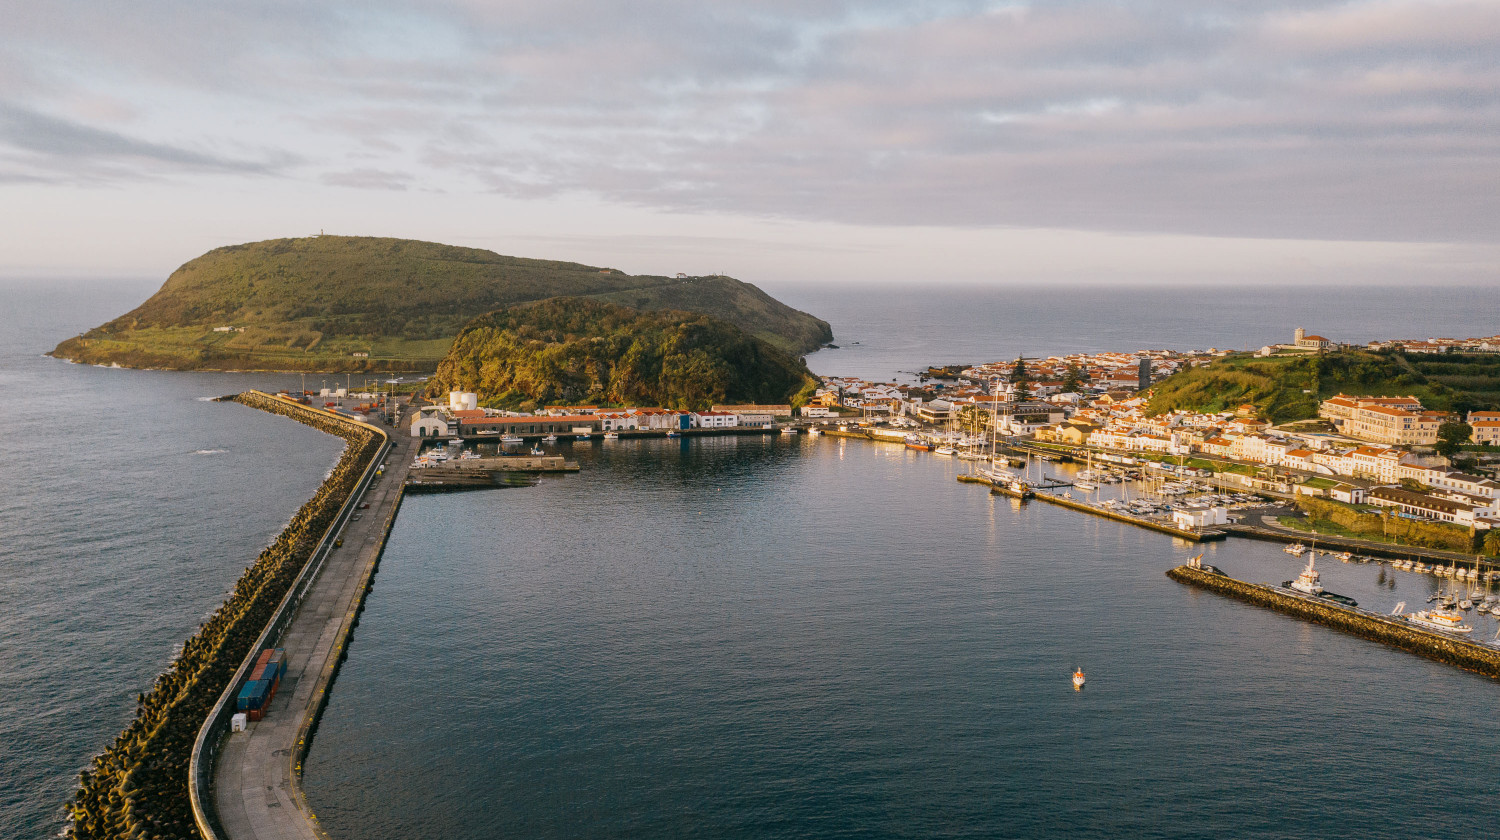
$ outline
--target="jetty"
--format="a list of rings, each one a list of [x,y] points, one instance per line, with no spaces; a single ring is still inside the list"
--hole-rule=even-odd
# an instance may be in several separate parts
[[[1494,678],[1500,678],[1500,648],[1417,626],[1396,616],[1385,616],[1355,607],[1348,607],[1326,599],[1294,593],[1266,584],[1257,584],[1239,580],[1211,567],[1187,564],[1170,569],[1166,575],[1175,581],[1300,618],[1352,635],[1371,640]]]
[[[189,792],[199,835],[207,840],[327,840],[306,800],[301,784],[301,766],[384,547],[403,495],[405,479],[412,460],[413,438],[370,426],[386,438],[384,444],[276,612],[198,735],[191,760]],[[286,649],[287,669],[280,688],[262,720],[250,722],[244,731],[230,731],[235,698],[258,651],[273,646]],[[351,424],[359,421],[325,412]]]

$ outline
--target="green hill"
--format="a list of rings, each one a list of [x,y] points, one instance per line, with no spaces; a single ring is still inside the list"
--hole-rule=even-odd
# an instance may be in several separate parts
[[[1428,409],[1458,412],[1500,406],[1500,358],[1481,355],[1408,356],[1398,353],[1345,350],[1317,355],[1294,355],[1260,358],[1243,355],[1224,357],[1205,367],[1180,372],[1155,385],[1146,409],[1153,415],[1179,409],[1215,412],[1231,410],[1244,403],[1255,404],[1266,418],[1279,423],[1315,417],[1320,401],[1339,393],[1368,396],[1417,396]]]
[[[803,403],[817,383],[802,361],[727,322],[697,313],[667,310],[645,312],[613,304],[578,298],[558,298],[507,308],[476,319],[462,330],[435,374],[431,388],[435,395],[451,389],[477,391],[485,405],[515,408],[528,401],[538,404],[582,402],[701,410],[714,403]]]
[[[499,308],[556,296],[587,296],[644,309],[680,309],[713,315],[793,354],[810,352],[833,338],[828,323],[784,305],[752,285],[724,276],[681,278],[627,275],[620,271],[572,263],[501,256],[488,251],[401,239],[324,236],[259,242],[214,249],[177,269],[156,294],[132,311],[57,347],[52,355],[83,362],[181,369],[375,370],[428,370],[444,356],[454,336],[470,319]]]

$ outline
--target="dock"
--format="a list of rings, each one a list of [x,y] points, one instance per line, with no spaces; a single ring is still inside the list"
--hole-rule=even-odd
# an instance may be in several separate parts
[[[1500,648],[1434,630],[1427,630],[1394,616],[1385,616],[1355,607],[1343,606],[1329,600],[1295,594],[1267,584],[1255,584],[1235,579],[1221,572],[1207,568],[1182,565],[1167,571],[1167,576],[1175,581],[1300,618],[1352,635],[1378,642],[1500,680]]]
[[[435,469],[470,471],[527,472],[536,473],[565,472],[578,472],[581,466],[575,461],[567,461],[562,455],[507,455],[487,457],[451,459],[439,467],[430,467],[413,470],[413,476]]]
[[[389,435],[389,446],[348,502],[326,539],[332,545],[309,565],[307,582],[287,596],[251,655],[271,643],[286,650],[288,666],[281,687],[262,720],[250,723],[247,732],[227,732],[227,716],[220,713],[205,723],[194,757],[192,799],[199,834],[206,840],[327,840],[306,800],[301,784],[301,766],[374,574],[403,495],[405,479],[411,463],[414,439],[404,435]],[[384,469],[374,469],[383,459]]]
[[[1036,498],[1046,502],[1079,511],[1130,524],[1194,542],[1203,542],[1225,540],[1228,532],[1211,528],[1187,529],[1173,525],[1123,513],[1108,510],[1083,502],[1048,493],[1037,493]]]
[[[485,469],[465,469],[444,466],[410,470],[405,482],[405,493],[431,493],[533,486],[539,482],[538,474],[534,472],[514,472]]]

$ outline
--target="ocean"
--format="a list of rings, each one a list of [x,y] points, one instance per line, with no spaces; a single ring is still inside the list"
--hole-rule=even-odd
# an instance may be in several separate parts
[[[953,481],[956,463],[853,442],[780,437],[580,447],[585,472],[529,488],[407,501],[308,762],[306,786],[325,827],[336,837],[949,836],[1270,837],[1486,832],[1496,785],[1484,746],[1495,742],[1495,684],[1473,675],[1176,585],[1161,573],[1188,553],[1170,538],[1036,504],[1018,506]],[[146,284],[101,280],[5,284],[0,329],[3,438],[0,516],[0,837],[53,836],[78,771],[127,723],[139,693],[337,461],[339,442],[297,424],[207,398],[248,388],[297,385],[298,376],[128,371],[67,364],[40,356],[58,341],[129,309],[152,291]],[[1495,333],[1500,290],[1488,289],[1192,289],[866,290],[802,287],[769,291],[832,322],[839,347],[809,357],[815,371],[883,378],[928,365],[1097,349],[1248,347],[1285,339],[1296,325],[1335,339]],[[1425,594],[1430,579],[1338,564],[1324,571],[1330,587],[1375,605]],[[1272,546],[1229,542],[1206,559],[1252,579],[1283,579],[1296,563]],[[1066,680],[1079,665],[1091,676],[1080,694]]]

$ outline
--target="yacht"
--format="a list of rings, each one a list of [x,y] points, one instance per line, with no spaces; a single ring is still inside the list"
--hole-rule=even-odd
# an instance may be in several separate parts
[[[1073,484],[1075,488],[1087,491],[1092,491],[1098,489],[1097,485],[1087,481],[1075,480]]]
[[[1406,621],[1427,629],[1432,629],[1452,633],[1466,634],[1472,632],[1473,628],[1463,624],[1462,615],[1440,610],[1429,610],[1418,612],[1405,616]]]
[[[1324,593],[1324,589],[1321,585],[1319,573],[1314,568],[1314,559],[1310,556],[1307,567],[1301,572],[1296,580],[1289,582],[1288,588],[1310,595],[1319,596]]]
[[[938,447],[933,450],[934,455],[952,456],[956,455],[957,451],[953,447],[944,445]]]

